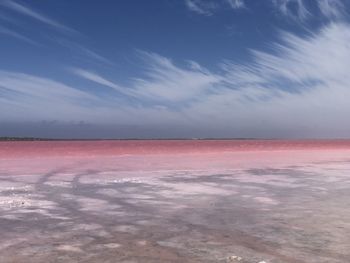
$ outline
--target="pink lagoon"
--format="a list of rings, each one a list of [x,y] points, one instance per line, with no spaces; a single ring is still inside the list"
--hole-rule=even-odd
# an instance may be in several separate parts
[[[95,141],[26,141],[0,142],[0,262],[234,262],[238,261],[251,263],[266,262],[315,263],[326,262],[343,263],[349,260],[350,228],[349,219],[350,181],[350,140],[107,140]]]
[[[350,0],[49,0],[0,0],[0,263],[350,263]]]

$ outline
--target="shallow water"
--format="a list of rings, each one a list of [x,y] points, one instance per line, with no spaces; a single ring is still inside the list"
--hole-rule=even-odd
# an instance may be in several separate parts
[[[7,142],[0,145],[0,262],[214,262],[235,262],[231,256],[235,255],[243,258],[242,262],[335,262],[348,262],[350,258],[350,190],[350,141],[106,141],[90,142]]]

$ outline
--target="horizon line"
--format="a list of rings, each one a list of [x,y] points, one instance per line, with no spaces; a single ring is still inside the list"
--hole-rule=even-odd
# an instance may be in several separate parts
[[[160,140],[164,141],[169,140],[169,141],[174,140],[179,140],[177,141],[184,140],[192,141],[201,140],[277,140],[287,140],[291,141],[300,140],[350,140],[350,138],[256,138],[252,137],[252,138],[246,137],[248,138],[242,137],[217,137],[219,138],[214,137],[192,138],[176,138],[178,137],[170,138],[172,137],[166,138],[56,138],[36,137],[4,136],[0,136],[0,141],[132,141],[130,140],[139,141],[148,141],[146,140],[153,141]]]

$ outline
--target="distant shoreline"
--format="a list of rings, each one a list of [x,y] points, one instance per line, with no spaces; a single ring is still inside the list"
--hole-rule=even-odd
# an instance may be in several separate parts
[[[120,141],[141,140],[192,140],[280,140],[278,139],[270,139],[248,138],[91,138],[87,139],[81,138],[77,139],[69,138],[66,139],[62,138],[46,138],[24,137],[0,137],[0,141]]]
[[[279,140],[283,141],[287,140],[288,141],[296,141],[300,140],[304,141],[317,140],[323,141],[321,140],[349,140],[350,138],[298,138],[294,139],[284,138],[90,138],[86,139],[82,138],[47,138],[25,137],[0,137],[0,141],[39,141],[173,141],[171,140],[178,141],[186,140],[191,141],[195,141],[199,140],[206,141],[221,141],[228,140],[226,141],[238,140],[236,141],[243,140],[274,140],[279,141]]]

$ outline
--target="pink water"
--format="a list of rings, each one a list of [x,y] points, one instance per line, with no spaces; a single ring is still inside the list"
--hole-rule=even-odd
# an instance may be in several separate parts
[[[28,141],[0,142],[0,158],[16,157],[43,156],[79,156],[106,155],[115,156],[129,154],[162,154],[203,153],[249,151],[297,150],[331,150],[350,149],[350,140],[129,140],[113,141],[103,140],[101,141]]]
[[[54,170],[61,169],[65,171],[85,171],[89,170],[106,171],[133,171],[138,172],[168,170],[216,170],[288,166],[319,162],[336,161],[342,160],[346,161],[350,160],[350,140],[134,140],[126,141],[56,141],[0,142],[0,172],[8,174],[23,174],[44,173]]]

